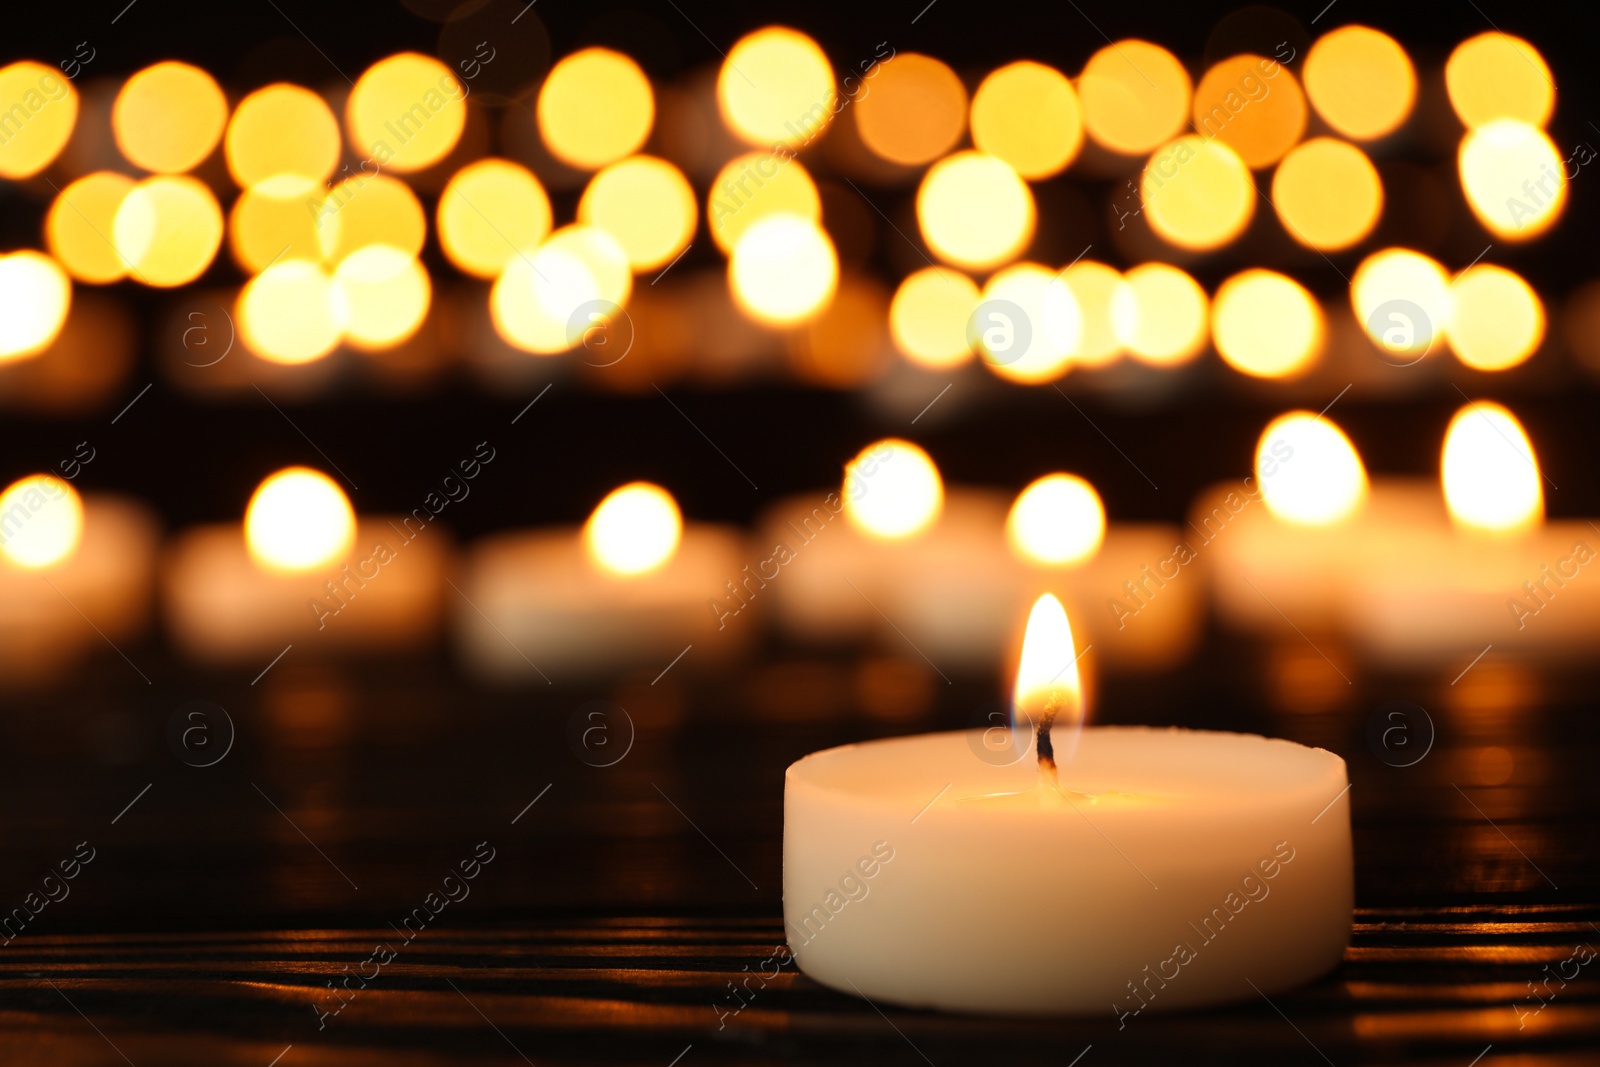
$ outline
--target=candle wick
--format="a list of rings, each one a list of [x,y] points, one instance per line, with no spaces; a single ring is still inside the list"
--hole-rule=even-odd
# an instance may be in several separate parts
[[[1041,772],[1047,776],[1051,786],[1059,791],[1058,767],[1055,760],[1053,744],[1051,738],[1051,730],[1060,707],[1060,693],[1052,691],[1046,700],[1037,729],[1037,741],[1038,763]]]

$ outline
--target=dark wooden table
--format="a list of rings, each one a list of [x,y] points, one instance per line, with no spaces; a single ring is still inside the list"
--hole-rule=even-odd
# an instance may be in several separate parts
[[[0,1064],[254,1065],[620,1063],[691,1067],[711,1063],[1171,1063],[1541,1065],[1600,1063],[1600,965],[1575,962],[1600,947],[1598,727],[1593,676],[1485,659],[1459,678],[1371,676],[1334,651],[1352,685],[1307,652],[1219,642],[1176,675],[1102,681],[1098,721],[1172,723],[1258,731],[1330,747],[1350,762],[1359,906],[1354,940],[1340,969],[1309,989],[1223,1010],[1142,1016],[1120,1031],[1113,1015],[1051,1022],[968,1018],[879,1007],[827,990],[788,968],[734,1015],[729,987],[780,945],[781,770],[804,752],[853,739],[960,726],[992,695],[992,681],[944,681],[914,660],[805,656],[776,649],[735,670],[700,674],[691,656],[653,686],[649,670],[605,689],[554,686],[495,693],[464,685],[442,658],[350,665],[287,657],[254,686],[235,674],[207,674],[131,649],[154,684],[130,686],[121,660],[97,660],[51,692],[7,695],[0,721],[0,912],[28,917],[0,952]],[[1368,721],[1392,699],[1426,708],[1436,736],[1421,759],[1427,729],[1413,715],[1406,749],[1371,742]],[[447,904],[408,942],[403,921],[473,855],[486,857],[464,898]],[[225,707],[236,736],[222,759],[223,721],[173,717],[194,698]],[[573,718],[607,727],[585,748]],[[77,877],[44,881],[66,861]]]

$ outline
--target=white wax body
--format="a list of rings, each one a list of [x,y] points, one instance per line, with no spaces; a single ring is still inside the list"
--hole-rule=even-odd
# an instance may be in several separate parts
[[[174,639],[187,654],[199,660],[222,663],[243,662],[277,654],[288,644],[382,651],[407,649],[429,642],[439,630],[449,545],[443,530],[422,530],[407,541],[398,524],[379,518],[359,519],[355,538],[347,556],[301,572],[280,572],[265,568],[251,557],[240,524],[215,524],[184,531],[168,551],[162,577],[163,602]],[[378,546],[386,548],[387,561],[381,561]],[[329,594],[325,583],[332,581],[336,593]]]
[[[473,546],[462,587],[468,601],[454,611],[455,639],[469,668],[497,682],[578,676],[622,668],[664,667],[691,643],[696,663],[719,660],[742,648],[759,624],[748,616],[720,617],[712,604],[737,607],[725,584],[742,578],[745,565],[756,566],[765,555],[747,552],[738,532],[730,527],[688,523],[673,558],[658,570],[632,577],[607,573],[589,558],[578,527],[496,535]]]
[[[1325,526],[1303,526],[1276,517],[1262,499],[1247,499],[1239,484],[1224,483],[1202,494],[1192,512],[1187,541],[1210,578],[1220,618],[1236,628],[1255,631],[1330,630],[1337,627],[1350,581],[1385,559],[1410,558],[1422,553],[1424,541],[1448,522],[1438,483],[1421,480],[1378,480],[1370,484],[1368,497],[1358,514]]]
[[[83,525],[79,543],[69,557],[43,568],[26,568],[0,555],[0,667],[7,676],[46,676],[50,669],[72,661],[85,648],[104,645],[95,628],[114,642],[137,635],[149,618],[158,528],[144,506],[122,498],[95,494],[83,496]]]
[[[1250,735],[1170,729],[1084,728],[1070,760],[1065,739],[1058,739],[1062,787],[1098,797],[1067,800],[1034,785],[1039,775],[1031,752],[1007,767],[986,762],[980,732],[952,732],[850,745],[810,755],[788,767],[785,786],[784,907],[787,935],[801,970],[828,987],[899,1005],[983,1013],[1099,1015],[1248,1001],[1307,982],[1339,964],[1352,929],[1353,869],[1345,761],[1330,752]]]

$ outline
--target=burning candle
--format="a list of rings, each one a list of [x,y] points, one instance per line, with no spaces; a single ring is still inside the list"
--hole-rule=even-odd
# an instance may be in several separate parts
[[[198,659],[221,662],[246,661],[299,644],[312,648],[324,645],[393,651],[426,642],[437,630],[448,545],[442,534],[422,538],[433,518],[426,506],[405,517],[359,521],[341,488],[324,473],[304,467],[290,467],[265,478],[250,500],[243,525],[215,523],[185,532],[172,546],[164,567],[163,596],[174,638],[186,652]]]
[[[49,473],[24,476],[0,493],[0,664],[10,678],[46,677],[104,640],[114,643],[138,633],[148,616],[157,530],[145,509],[129,501],[95,494],[83,499],[68,482]]]
[[[606,495],[583,527],[496,535],[475,545],[461,590],[465,602],[457,613],[456,638],[469,665],[482,675],[500,681],[582,676],[620,667],[664,668],[673,655],[695,649],[694,662],[723,659],[743,645],[752,627],[730,625],[726,609],[719,615],[714,601],[749,567],[773,561],[748,562],[739,532],[727,527],[684,522],[676,502],[667,490],[647,482],[632,482]]]
[[[1330,752],[1257,736],[1193,730],[1082,726],[1083,706],[1071,627],[1058,600],[1046,594],[1033,607],[1022,647],[1010,726],[876,741],[817,752],[788,767],[785,786],[784,913],[792,953],[803,972],[832,989],[911,1007],[1003,1014],[1095,1014],[1110,1011],[1123,1027],[1144,1011],[1251,1000],[1307,982],[1339,964],[1352,927],[1353,872],[1345,763]]]

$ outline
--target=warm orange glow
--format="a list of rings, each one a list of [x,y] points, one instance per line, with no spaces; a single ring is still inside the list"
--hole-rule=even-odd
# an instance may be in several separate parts
[[[116,213],[134,182],[130,177],[110,171],[99,171],[74,181],[57,194],[46,217],[45,234],[50,253],[76,280],[98,284],[114,282],[127,275],[127,266],[111,240]]]
[[[70,557],[80,542],[84,515],[80,497],[70,484],[51,474],[36,474],[19,479],[0,493],[0,516],[4,516],[4,527],[0,534],[0,554],[13,563],[28,569],[48,567]]]
[[[1018,255],[1033,237],[1036,216],[1034,200],[1028,187],[1010,166],[996,157],[968,150],[944,158],[929,169],[918,190],[916,205],[917,218],[925,242],[941,260],[979,271],[1001,265]]]
[[[70,80],[56,69],[33,61],[19,61],[0,68],[0,135],[0,177],[14,179],[31,177],[53,162],[65,146],[74,129],[79,105],[78,95]]]
[[[1471,402],[1460,409],[1453,418],[1446,433],[1441,462],[1441,477],[1448,510],[1457,524],[1478,530],[1497,533],[1515,532],[1541,523],[1544,511],[1540,472],[1531,442],[1515,416],[1503,406],[1489,402]]]
[[[803,322],[825,307],[837,289],[839,269],[837,256],[830,238],[816,224],[800,216],[781,213],[767,216],[747,228],[733,251],[729,264],[729,283],[738,306],[755,320],[774,326],[790,326]]]
[[[1121,274],[1108,265],[1090,260],[1079,260],[1061,272],[1061,279],[1070,289],[1079,312],[1080,330],[1078,342],[1072,349],[1072,358],[1075,363],[1091,367],[1102,366],[1115,360],[1122,348],[1115,318],[1119,295],[1125,286]]]
[[[752,152],[735,158],[722,168],[713,182],[707,203],[707,216],[711,234],[718,247],[728,255],[751,224],[771,214],[786,213],[798,215],[821,224],[821,201],[817,188],[801,163],[770,152]]]
[[[510,345],[540,355],[560,353],[576,345],[592,322],[592,311],[608,315],[625,304],[632,288],[632,276],[623,247],[605,231],[586,225],[571,225],[556,231],[530,255],[518,255],[509,261],[491,292],[491,312],[497,331]]]
[[[523,166],[506,160],[490,158],[475,162],[459,170],[440,195],[437,216],[439,239],[446,256],[458,269],[481,278],[497,277],[520,252],[531,253],[551,231],[552,213],[548,197],[536,177]]]
[[[822,49],[807,35],[785,27],[775,26],[754,31],[737,41],[724,60],[717,81],[717,97],[723,120],[735,135],[761,148],[801,146],[821,134],[832,121],[838,100],[831,64]]]
[[[1112,319],[1118,338],[1136,359],[1155,365],[1175,365],[1187,362],[1204,349],[1208,334],[1209,303],[1206,293],[1194,279],[1181,269],[1159,262],[1138,265],[1123,275],[1123,285],[1112,297]]]
[[[1193,118],[1196,131],[1205,138],[1217,138],[1231,147],[1250,168],[1262,168],[1277,162],[1298,140],[1305,127],[1307,110],[1304,96],[1293,74],[1270,58],[1245,53],[1222,60],[1208,69],[1194,91]]]
[[[1196,250],[1208,250],[1222,246],[1242,233],[1253,216],[1257,196],[1248,167],[1232,149],[1218,141],[1190,135],[1177,139],[1154,153],[1143,168],[1140,189],[1146,216],[1156,234],[1173,245]]]
[[[159,173],[179,173],[191,170],[209,156],[221,138],[228,119],[227,98],[208,72],[184,63],[168,61],[149,66],[130,77],[115,99],[111,117],[113,134],[124,157],[137,166]]]
[[[1496,119],[1469,130],[1462,140],[1458,156],[1458,169],[1462,187],[1473,213],[1484,226],[1499,237],[1513,241],[1528,240],[1549,228],[1563,211],[1567,196],[1566,164],[1548,136],[1538,127],[1514,119]]]
[[[341,220],[338,215],[319,216],[325,190],[318,184],[298,175],[283,174],[268,179],[243,191],[235,202],[229,216],[228,226],[230,249],[237,264],[247,273],[258,273],[275,261],[294,258],[316,261],[322,258],[322,236],[328,232],[336,235]]]
[[[251,351],[271,362],[291,365],[302,364],[323,358],[339,344],[345,324],[345,311],[341,294],[336,293],[330,277],[318,263],[300,259],[286,259],[267,268],[243,286],[236,301],[236,318],[240,338]]]
[[[562,59],[553,67],[538,95],[536,121],[545,144],[558,159],[581,170],[594,170],[632,154],[644,144],[655,119],[654,95],[648,79],[634,59],[606,48],[587,48]]]
[[[970,343],[981,352],[985,365],[999,376],[1025,385],[1049,382],[1065,374],[1082,335],[1082,317],[1072,291],[1057,271],[1024,261],[993,274],[983,288],[979,304],[968,325]]]
[[[243,189],[279,174],[294,174],[320,184],[335,172],[340,152],[340,134],[337,119],[319,95],[297,85],[279,82],[251,93],[240,102],[228,124],[224,139],[224,151],[232,178]]]
[[[1339,133],[1356,140],[1373,140],[1392,132],[1408,118],[1415,101],[1417,86],[1413,65],[1402,46],[1387,34],[1364,26],[1348,25],[1323,34],[1306,54],[1303,70],[1306,92],[1318,114]]]
[[[1261,434],[1255,456],[1255,474],[1268,510],[1282,521],[1301,526],[1327,526],[1346,519],[1362,507],[1368,492],[1368,480],[1361,460],[1349,438],[1330,420],[1307,411],[1295,411],[1274,419]]]
[[[967,93],[960,79],[950,67],[938,59],[915,53],[900,53],[880,65],[873,75],[869,90],[859,95],[854,106],[862,143],[885,160],[905,166],[923,165],[947,153],[961,139],[966,127]]]
[[[404,181],[384,175],[357,174],[342,180],[324,194],[317,217],[317,232],[323,259],[335,264],[359,249],[376,244],[385,244],[402,250],[411,255],[420,255],[426,239],[427,225],[425,212],[416,195]]]
[[[183,176],[156,176],[137,183],[127,194],[115,215],[112,237],[118,251],[129,261],[131,276],[141,283],[158,287],[175,287],[192,281],[209,267],[221,244],[224,228],[221,209],[208,187],[194,178]]]
[[[336,561],[348,552],[355,539],[355,514],[345,494],[331,478],[319,471],[299,466],[282,469],[262,481],[249,502],[244,521],[246,544],[252,558],[261,567],[280,572],[305,572]]]
[[[1347,248],[1361,241],[1375,227],[1383,208],[1383,190],[1377,170],[1359,147],[1331,138],[1314,138],[1295,147],[1286,155],[1274,173],[1271,199],[1286,232],[1298,242],[1313,249],[1332,251]]]
[[[972,345],[967,335],[967,322],[980,300],[979,288],[972,279],[951,269],[928,267],[909,275],[897,289],[890,307],[890,329],[898,350],[912,362],[927,369],[941,369],[959,365],[972,359]]]
[[[1546,323],[1544,307],[1537,293],[1517,274],[1499,266],[1480,263],[1469,268],[1450,283],[1453,307],[1447,340],[1463,363],[1478,370],[1497,371],[1520,365],[1531,356],[1543,340]]]
[[[665,266],[687,247],[697,227],[697,203],[694,191],[681,171],[669,162],[641,154],[615,163],[596,173],[585,190],[578,206],[578,221],[604,229],[621,244],[634,271],[648,271]]]
[[[888,438],[868,446],[846,465],[842,489],[845,514],[852,527],[874,539],[888,541],[904,540],[924,532],[937,521],[942,510],[944,491],[939,471],[929,455],[917,445],[903,439]]]
[[[1018,495],[1009,513],[1006,526],[1008,542],[1014,554],[1027,561],[1047,565],[1076,565],[1093,557],[1103,542],[1106,530],[1106,516],[1099,494],[1089,482],[1072,474],[1058,473],[1038,478]]]
[[[456,145],[465,126],[467,87],[438,59],[408,51],[375,62],[357,79],[346,104],[346,118],[351,144],[358,156],[397,173],[408,173],[426,168],[446,156]]]
[[[71,302],[71,283],[63,269],[51,257],[29,250],[0,256],[0,364],[38,355],[56,339],[65,323]]]
[[[1480,34],[1461,43],[1451,54],[1445,68],[1446,86],[1452,106],[1464,125],[1474,127],[1499,119],[1507,118],[1542,127],[1548,119],[1554,106],[1555,86],[1548,67],[1536,48],[1525,40],[1495,31]]]
[[[1022,177],[1031,180],[1045,179],[1065,169],[1079,153],[1083,139],[1083,117],[1078,95],[1065,75],[1052,67],[1030,61],[1018,61],[991,72],[979,86],[972,100],[970,119],[973,143],[979,150],[1006,161]]]
[[[425,269],[413,255],[400,248],[384,244],[370,244],[355,251],[341,261],[334,272],[332,301],[335,308],[342,307],[344,336],[356,347],[366,350],[380,350],[400,344],[415,334],[426,317],[431,299],[431,282]]]
[[[1450,320],[1452,307],[1448,279],[1442,267],[1430,257],[1401,247],[1378,251],[1364,259],[1351,279],[1351,296],[1355,313],[1373,344],[1395,362],[1413,362],[1424,357],[1443,336]]]
[[[671,494],[657,485],[641,481],[627,484],[608,494],[595,509],[584,527],[583,538],[590,560],[605,571],[621,577],[637,577],[659,569],[673,558],[682,537],[682,520],[679,508]]]
[[[1231,277],[1220,286],[1213,301],[1212,328],[1214,344],[1224,361],[1242,373],[1261,378],[1286,378],[1305,372],[1320,353],[1324,332],[1322,311],[1313,297],[1297,282],[1283,274],[1253,268]]]
[[[1082,687],[1074,638],[1063,606],[1053,594],[1046,593],[1037,600],[1031,609],[1022,646],[1013,694],[1013,726],[1031,728],[1042,720],[1051,720],[1056,727],[1077,728],[1084,719]]]
[[[1114,152],[1130,155],[1148,153],[1175,136],[1188,121],[1192,82],[1182,64],[1166,48],[1141,40],[1123,40],[1100,49],[1088,61],[1077,84],[1086,131],[1097,143]]]

